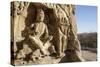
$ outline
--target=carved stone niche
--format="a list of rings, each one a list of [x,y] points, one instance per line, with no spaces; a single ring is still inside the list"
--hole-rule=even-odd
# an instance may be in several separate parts
[[[83,61],[82,57],[81,56],[81,52],[79,40],[77,38],[77,29],[75,18],[75,7],[74,5],[66,4],[62,4],[44,3],[35,3],[29,2],[17,1],[13,1],[15,2],[11,2],[11,64],[14,65],[38,64],[48,64],[61,63],[68,62],[79,61]]]

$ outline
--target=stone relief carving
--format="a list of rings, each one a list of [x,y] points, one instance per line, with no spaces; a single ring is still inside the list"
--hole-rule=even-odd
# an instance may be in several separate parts
[[[82,57],[81,56],[81,49],[79,41],[77,37],[76,23],[74,19],[72,18],[75,18],[75,14],[74,9],[75,11],[75,6],[71,5],[61,4],[37,3],[27,2],[17,1],[13,1],[15,2],[11,2],[11,63],[14,65],[31,64],[46,64],[51,63],[51,64],[55,63],[59,63],[73,61],[83,61]],[[62,59],[65,58],[67,59]]]

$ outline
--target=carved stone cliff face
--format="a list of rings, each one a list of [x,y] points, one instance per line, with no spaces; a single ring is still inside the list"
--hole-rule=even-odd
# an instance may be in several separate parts
[[[71,5],[61,4],[41,3],[21,2],[23,1],[13,1],[15,2],[11,2],[11,63],[14,65],[31,64],[50,64],[66,62],[73,61],[82,61],[81,54],[80,44],[77,38],[77,28],[75,18],[75,6]]]

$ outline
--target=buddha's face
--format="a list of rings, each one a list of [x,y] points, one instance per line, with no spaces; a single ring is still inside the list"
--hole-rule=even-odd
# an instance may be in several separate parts
[[[42,9],[38,9],[37,12],[37,16],[36,20],[39,21],[44,21],[44,11]]]

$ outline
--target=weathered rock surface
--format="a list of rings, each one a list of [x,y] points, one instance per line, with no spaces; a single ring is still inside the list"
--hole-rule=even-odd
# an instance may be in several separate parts
[[[11,2],[11,63],[14,65],[32,64],[47,64],[62,63],[63,61],[63,58],[66,58],[66,61],[63,62],[84,61],[83,60],[81,56],[81,50],[79,41],[77,38],[77,28],[75,20],[75,6],[73,5],[60,4],[42,3],[23,2],[21,1],[13,1],[15,2]],[[71,59],[68,59],[69,58]]]

